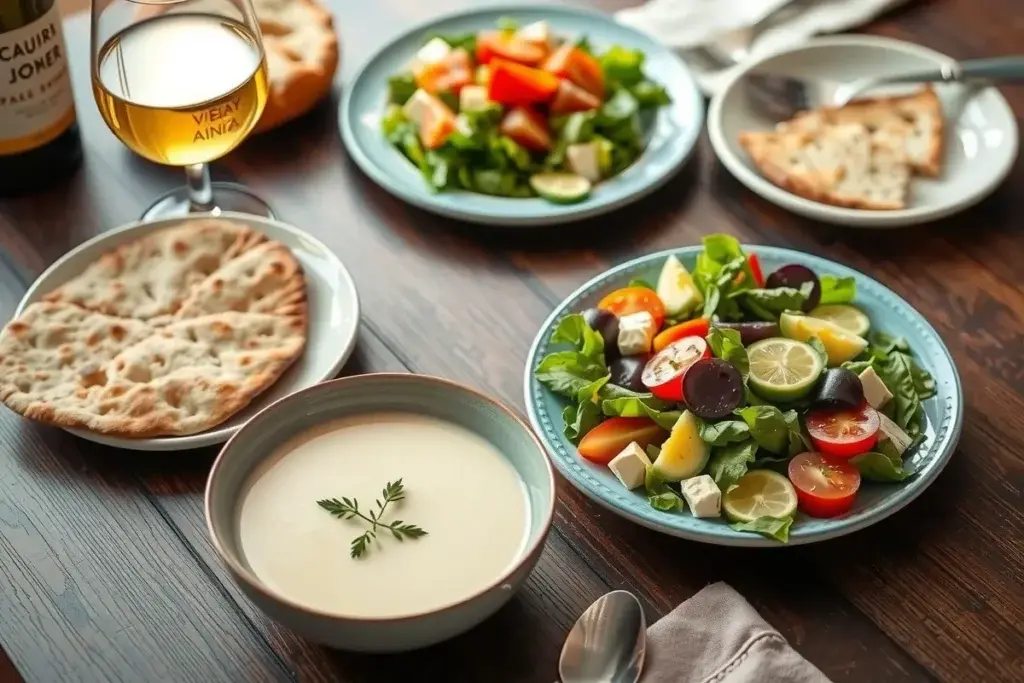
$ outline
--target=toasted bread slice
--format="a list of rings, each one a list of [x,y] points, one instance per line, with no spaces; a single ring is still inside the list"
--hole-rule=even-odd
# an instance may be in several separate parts
[[[908,160],[914,171],[925,176],[936,177],[941,173],[944,144],[944,119],[940,101],[931,87],[927,87],[913,94],[903,96],[868,98],[856,100],[841,108],[823,108],[801,114],[789,122],[781,125],[780,130],[812,130],[824,125],[859,124],[866,126],[876,140],[888,146],[899,144],[904,148]]]
[[[859,124],[822,125],[802,130],[798,128],[772,132],[750,132],[740,135],[740,142],[762,174],[779,186],[802,197],[841,207],[874,210],[893,210],[905,208],[910,178],[910,170],[902,146],[874,140],[867,127]]]

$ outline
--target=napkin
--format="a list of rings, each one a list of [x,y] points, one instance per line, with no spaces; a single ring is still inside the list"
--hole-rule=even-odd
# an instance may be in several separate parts
[[[745,61],[799,44],[814,35],[841,31],[864,24],[883,12],[908,0],[651,0],[640,6],[621,10],[616,15],[617,21],[643,31],[679,53],[688,62],[705,94],[712,95],[725,84],[737,67],[718,71],[710,70],[696,59],[687,59],[686,50],[706,44],[725,34],[752,27],[768,17],[765,27],[759,26]],[[768,16],[784,7],[784,12],[774,19]]]
[[[703,589],[650,627],[647,632],[647,646],[642,683],[832,683],[825,675],[791,648],[782,636],[765,621],[741,595],[724,583],[715,583]]]

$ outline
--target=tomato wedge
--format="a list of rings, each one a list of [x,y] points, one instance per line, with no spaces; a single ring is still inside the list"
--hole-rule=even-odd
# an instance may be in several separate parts
[[[675,341],[691,336],[706,337],[709,331],[709,321],[704,318],[692,319],[667,328],[658,334],[653,341],[653,350],[655,353],[659,352]]]
[[[827,456],[816,452],[806,452],[793,457],[788,466],[788,477],[796,489],[799,507],[807,514],[816,517],[833,517],[847,512],[852,506],[861,482],[861,477],[857,468],[846,460]]]
[[[765,288],[765,280],[759,259],[756,254],[752,253],[748,255],[748,263],[749,265],[755,280],[755,286],[758,288]]]
[[[457,93],[465,86],[473,82],[473,71],[469,54],[464,48],[459,48],[452,51],[440,62],[421,66],[415,71],[414,76],[417,86],[430,93],[435,94],[446,92]]]
[[[599,63],[596,59],[571,43],[565,43],[560,47],[544,62],[543,69],[571,81],[596,97],[600,100],[604,100],[605,88],[604,75]]]
[[[603,298],[598,304],[598,308],[613,313],[619,317],[643,311],[650,313],[654,321],[655,329],[660,329],[665,317],[665,311],[663,303],[654,291],[645,287],[626,287],[614,291]]]
[[[710,350],[706,341],[702,336],[690,336],[671,343],[648,361],[644,368],[641,378],[642,383],[657,397],[667,401],[678,402],[683,401],[683,378],[688,369],[699,360],[710,357]]]
[[[500,125],[501,132],[511,138],[519,144],[528,149],[538,151],[545,151],[551,148],[552,140],[544,119],[540,114],[526,107],[517,107],[506,114]]]
[[[542,45],[522,39],[513,34],[497,31],[484,31],[478,34],[476,44],[476,53],[477,61],[482,64],[487,64],[497,57],[528,66],[535,66],[544,60],[547,55],[547,50]]]
[[[842,458],[849,458],[870,451],[877,442],[880,422],[877,412],[865,403],[858,409],[835,410],[821,409],[810,412],[806,419],[806,426],[812,442],[819,451],[827,455]]]
[[[651,444],[660,445],[668,436],[668,432],[648,418],[635,418],[613,417],[600,424],[585,435],[579,444],[578,451],[582,457],[599,464],[607,464],[632,442],[636,442],[642,449]]]
[[[575,112],[592,110],[598,108],[601,103],[597,97],[566,79],[562,79],[550,108],[553,115],[561,115]]]
[[[559,78],[544,71],[501,59],[494,59],[490,66],[490,80],[488,86],[488,99],[498,103],[513,106],[548,102],[555,96],[559,86]]]

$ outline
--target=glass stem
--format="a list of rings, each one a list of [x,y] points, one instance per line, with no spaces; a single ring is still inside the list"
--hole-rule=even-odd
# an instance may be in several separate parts
[[[193,213],[207,212],[215,208],[213,202],[213,193],[209,169],[207,163],[199,163],[185,166],[186,180],[189,203],[189,211]]]

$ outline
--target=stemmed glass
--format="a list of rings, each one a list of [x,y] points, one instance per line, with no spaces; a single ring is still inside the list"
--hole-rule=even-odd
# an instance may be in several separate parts
[[[130,149],[153,162],[185,168],[186,185],[160,197],[143,215],[144,221],[197,212],[239,211],[264,216],[272,215],[269,206],[241,185],[211,182],[207,163],[223,156],[240,144],[258,121],[267,100],[267,68],[259,26],[250,0],[171,0],[163,2],[124,0],[92,0],[91,25],[91,71],[94,95],[101,114],[111,131]]]

